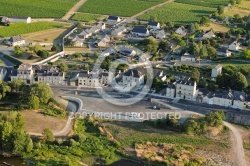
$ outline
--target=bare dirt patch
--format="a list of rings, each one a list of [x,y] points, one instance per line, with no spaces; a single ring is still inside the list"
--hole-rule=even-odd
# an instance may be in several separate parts
[[[50,128],[53,132],[57,132],[62,130],[66,124],[67,123],[67,119],[61,119],[49,116],[46,116],[41,114],[34,111],[21,111],[20,114],[24,117],[26,124],[26,131],[31,132],[42,133],[43,129],[46,128]]]

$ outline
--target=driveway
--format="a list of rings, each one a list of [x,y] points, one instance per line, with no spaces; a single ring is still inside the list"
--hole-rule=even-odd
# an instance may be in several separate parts
[[[6,66],[16,66],[14,64],[5,58],[4,58],[2,53],[0,53],[0,60],[3,61]]]

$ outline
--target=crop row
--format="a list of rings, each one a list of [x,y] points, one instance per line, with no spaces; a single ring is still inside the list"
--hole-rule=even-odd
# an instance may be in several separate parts
[[[67,12],[78,0],[1,0],[0,3],[0,15],[11,16],[24,16],[28,17],[45,18],[59,18],[65,15]]]
[[[225,5],[229,4],[229,0],[176,0],[175,2],[181,3],[194,5],[201,6],[216,8],[221,5],[223,6],[227,6]]]
[[[88,0],[79,10],[80,12],[91,13],[108,15],[127,16],[131,16],[136,14],[142,11],[158,4],[167,1],[165,0]]]
[[[103,16],[99,15],[90,14],[80,13],[75,13],[71,18],[71,20],[81,21],[86,22],[91,22],[97,20],[98,20]]]
[[[19,35],[35,32],[50,29],[55,28],[59,28],[64,26],[66,25],[61,23],[47,22],[35,22],[30,24],[22,23],[10,24],[10,26],[1,27],[0,30],[0,35],[1,37],[5,37]]]
[[[150,20],[148,19],[153,18],[157,21],[162,22],[169,22],[169,21],[182,24],[186,24],[192,22],[199,21],[202,16],[211,14],[212,13],[217,9],[212,8],[192,5],[179,3],[170,3],[168,4],[167,4],[154,10],[152,10],[145,14],[139,17],[140,20]]]

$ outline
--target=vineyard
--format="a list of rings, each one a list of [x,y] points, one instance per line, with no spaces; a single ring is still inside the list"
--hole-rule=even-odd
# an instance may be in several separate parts
[[[90,22],[101,19],[103,17],[100,15],[89,14],[79,13],[75,13],[71,18],[71,20],[81,21],[86,22]]]
[[[79,10],[79,12],[91,13],[108,15],[127,16],[131,16],[136,14],[142,11],[158,4],[167,1],[165,0],[88,0]]]
[[[56,28],[60,28],[66,26],[67,24],[60,23],[48,22],[37,22],[28,24],[24,23],[20,23],[12,24],[10,26],[2,27],[0,29],[0,36],[2,37],[6,37],[18,35],[25,34],[33,32],[35,32],[49,29]]]
[[[153,16],[156,20],[157,21],[162,22],[166,22],[171,21],[177,23],[184,24],[192,22],[199,21],[202,16],[211,14],[212,13],[217,9],[206,7],[193,5],[178,3],[170,3],[166,5],[165,5],[154,10],[152,10],[145,14],[139,17],[140,20],[148,20]]]
[[[67,12],[78,0],[1,0],[0,3],[0,15],[9,16],[26,16],[38,18],[59,18],[66,14]]]
[[[194,5],[201,6],[216,8],[221,5],[223,6],[227,6],[225,5],[229,4],[229,0],[175,0],[175,2],[181,3]],[[199,8],[198,6],[197,8]]]

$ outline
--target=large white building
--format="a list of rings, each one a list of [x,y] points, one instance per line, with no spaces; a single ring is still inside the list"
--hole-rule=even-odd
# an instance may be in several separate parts
[[[175,84],[168,84],[166,90],[166,97],[173,98],[175,98],[176,91],[176,87]]]
[[[176,95],[175,93],[176,98],[181,99],[191,100],[195,100],[196,96],[197,96],[198,92],[196,89],[196,81],[192,81],[188,78],[189,79],[184,79],[176,81]]]
[[[6,24],[9,23],[19,23],[20,22],[31,23],[31,17],[12,17],[0,16],[0,21]]]
[[[25,45],[25,40],[20,36],[15,36],[11,37],[8,41],[8,44],[11,46],[18,46]]]
[[[145,28],[138,27],[134,27],[132,30],[132,35],[135,36],[141,37],[145,37],[149,36],[149,30]]]
[[[12,82],[15,79],[19,79],[26,83],[27,84],[31,84],[35,81],[33,79],[34,73],[32,67],[30,64],[21,64],[18,68],[17,70],[11,70],[10,77]]]
[[[219,64],[213,68],[212,69],[211,77],[214,78],[216,78],[218,75],[222,73],[222,65]]]
[[[144,84],[144,74],[143,74],[139,71],[135,69],[129,69],[123,73],[122,76],[122,85],[126,87],[132,87],[130,88],[137,87],[138,87]]]
[[[87,71],[89,70],[81,71],[78,75],[78,86],[81,87],[99,87],[103,85],[107,85],[109,83],[108,80],[108,73],[100,69],[101,70],[93,71]]]
[[[234,51],[239,51],[240,47],[240,44],[237,42],[235,41],[229,45],[228,49]]]

